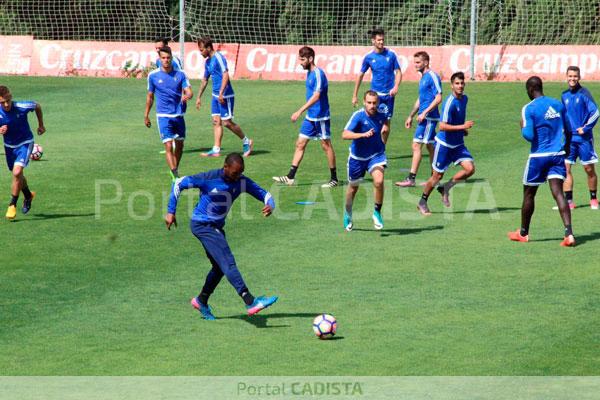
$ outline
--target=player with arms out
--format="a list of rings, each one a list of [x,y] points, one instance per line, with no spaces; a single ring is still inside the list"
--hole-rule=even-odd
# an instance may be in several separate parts
[[[315,53],[313,49],[305,46],[299,50],[299,62],[303,69],[307,71],[306,84],[306,103],[291,115],[291,121],[295,123],[306,110],[307,114],[302,123],[296,144],[291,167],[287,175],[272,177],[276,182],[293,185],[297,171],[304,155],[307,144],[311,140],[319,140],[327,158],[330,171],[330,180],[321,186],[331,188],[339,185],[337,174],[335,153],[330,138],[330,111],[328,97],[328,81],[324,71],[315,65]]]
[[[223,135],[223,125],[242,140],[242,152],[244,157],[249,156],[253,149],[253,141],[244,134],[240,126],[233,121],[234,115],[234,92],[231,83],[226,58],[218,51],[214,50],[212,38],[206,37],[202,37],[197,42],[198,47],[201,54],[206,60],[204,73],[196,102],[196,108],[199,110],[201,106],[201,97],[205,90],[208,84],[208,79],[212,78],[211,114],[213,125],[214,144],[211,150],[200,155],[204,157],[219,157],[221,154],[221,146]]]
[[[460,165],[462,169],[458,172],[447,182],[437,188],[441,195],[444,206],[450,207],[449,192],[451,188],[459,182],[468,178],[474,174],[475,168],[472,156],[464,143],[464,136],[468,135],[468,130],[474,125],[473,121],[466,121],[466,114],[468,98],[464,93],[465,83],[465,77],[463,72],[456,72],[450,78],[452,92],[445,100],[442,106],[442,114],[440,120],[440,130],[435,139],[436,143],[432,165],[433,173],[426,183],[417,207],[422,215],[431,215],[427,202],[429,195],[440,181],[451,164]]]
[[[386,121],[382,135],[385,144],[386,143],[390,132],[390,127],[394,109],[394,101],[402,79],[402,74],[399,62],[396,54],[391,50],[385,48],[385,34],[382,28],[377,28],[370,31],[373,50],[366,55],[363,59],[360,72],[356,79],[353,93],[352,102],[355,107],[358,105],[358,95],[359,89],[365,74],[370,68],[372,72],[371,89],[379,95],[379,111],[386,115]]]
[[[411,129],[413,119],[416,114],[418,124],[415,130],[412,146],[412,160],[409,175],[403,180],[395,183],[398,187],[414,187],[416,177],[422,157],[422,145],[425,144],[429,153],[430,162],[433,163],[433,154],[436,131],[435,131],[439,115],[438,106],[442,100],[442,89],[440,76],[429,68],[430,58],[427,52],[420,51],[414,54],[414,65],[417,71],[421,76],[419,83],[419,95],[408,117],[405,122],[405,129]]]
[[[182,156],[186,131],[184,116],[187,106],[187,101],[193,97],[191,86],[184,72],[174,70],[172,66],[172,55],[170,47],[162,47],[159,52],[162,64],[160,69],[152,71],[148,77],[148,89],[144,119],[145,124],[149,129],[151,125],[149,114],[154,102],[155,94],[157,102],[156,111],[158,128],[161,140],[164,145],[166,158],[172,180],[178,178],[178,169]]]
[[[530,222],[535,209],[535,197],[539,186],[548,180],[552,194],[558,207],[565,228],[563,241],[560,246],[575,246],[575,240],[572,229],[570,209],[564,196],[563,183],[566,175],[565,160],[565,148],[569,150],[570,131],[564,108],[561,102],[555,99],[544,96],[542,81],[538,76],[531,76],[526,83],[526,89],[529,97],[532,101],[523,107],[522,112],[521,130],[524,138],[531,143],[530,154],[525,169],[523,180],[524,188],[523,201],[521,213],[521,228],[507,234],[510,240],[520,242],[528,242]]]
[[[22,214],[27,214],[31,207],[35,192],[30,191],[27,180],[24,174],[24,168],[27,167],[34,144],[34,137],[28,122],[27,113],[34,111],[38,122],[37,134],[41,135],[46,131],[43,120],[43,114],[41,106],[33,101],[13,101],[9,88],[5,86],[0,86],[0,133],[3,137],[5,153],[8,168],[12,173],[11,198],[5,217],[10,220],[14,219],[17,213],[16,206],[20,192],[23,192],[24,198],[22,209]]]
[[[191,303],[194,308],[198,309],[202,317],[207,320],[214,320],[215,318],[208,303],[209,298],[224,275],[245,303],[248,315],[253,315],[270,306],[278,300],[276,296],[267,297],[265,296],[255,297],[251,294],[242,277],[226,239],[224,230],[225,220],[233,203],[241,193],[246,192],[265,204],[261,213],[266,217],[270,216],[275,207],[274,200],[270,194],[249,178],[243,175],[244,169],[244,160],[239,153],[231,153],[226,157],[223,168],[177,179],[172,187],[168,205],[168,212],[165,217],[166,226],[169,230],[172,225],[177,225],[176,216],[176,207],[182,190],[197,188],[201,190],[199,200],[194,210],[190,223],[191,230],[201,243],[212,266],[207,276],[203,287],[198,296],[192,299]]]
[[[566,159],[566,177],[563,187],[566,198],[570,208],[574,210],[575,206],[573,199],[573,178],[570,167],[579,159],[587,175],[591,209],[598,210],[597,189],[597,176],[594,165],[599,160],[594,148],[593,129],[597,122],[600,115],[598,108],[590,92],[580,84],[580,68],[576,66],[568,66],[567,71],[568,90],[562,93],[562,102],[566,110],[566,116],[572,129],[569,155]]]
[[[378,111],[379,99],[377,92],[370,90],[365,93],[363,98],[364,108],[354,112],[344,129],[342,136],[343,140],[352,140],[348,162],[348,186],[346,196],[344,218],[344,227],[347,232],[353,230],[352,212],[353,202],[364,175],[367,171],[372,175],[375,202],[372,218],[375,230],[383,229],[383,220],[381,213],[384,195],[384,171],[387,165],[385,150],[385,144],[383,140],[383,132],[387,119],[386,114]]]

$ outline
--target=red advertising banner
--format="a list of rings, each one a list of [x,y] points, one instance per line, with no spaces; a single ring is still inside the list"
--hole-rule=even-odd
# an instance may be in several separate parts
[[[475,54],[475,76],[477,80],[495,80],[512,81],[525,80],[534,74],[548,80],[564,80],[566,68],[570,65],[579,65],[583,76],[589,80],[600,80],[600,59],[597,46],[477,46]],[[238,67],[236,77],[271,80],[302,79],[305,74],[299,66],[297,53],[300,46],[250,45],[241,45],[238,57]],[[399,59],[404,80],[415,81],[420,78],[412,66],[413,55],[416,51],[425,50],[430,56],[430,65],[444,79],[448,79],[453,72],[460,71],[469,72],[471,59],[469,46],[443,46],[418,48],[392,47]],[[325,70],[330,81],[344,81],[353,80],[360,71],[362,57],[371,50],[370,47],[315,46],[316,64]],[[367,72],[366,79],[370,78]]]
[[[157,55],[152,43],[103,42],[87,41],[53,41],[35,40],[30,36],[0,36],[0,74],[40,75],[45,76],[87,76],[108,77],[143,76],[143,71],[156,61]],[[475,54],[475,79],[480,80],[511,81],[524,80],[535,74],[547,80],[563,80],[568,65],[578,65],[581,69],[583,77],[588,80],[600,80],[600,58],[596,46],[477,46]],[[277,80],[303,80],[305,75],[298,63],[298,46],[221,44],[216,47],[227,59],[231,75],[235,78]],[[392,47],[399,59],[404,80],[416,82],[419,78],[412,65],[413,54],[420,50],[427,51],[431,58],[430,66],[446,80],[455,71],[469,71],[471,59],[469,46],[420,47]],[[352,81],[359,74],[363,56],[370,51],[371,47],[325,46],[314,46],[316,53],[316,64],[324,69],[330,81]],[[190,79],[200,79],[204,69],[204,60],[200,54],[195,43],[186,43],[184,65]],[[174,55],[179,55],[179,44],[173,44]],[[371,79],[368,72],[365,79]]]
[[[33,37],[29,36],[0,36],[0,74],[16,74],[25,75],[29,74],[33,48]],[[10,40],[5,39],[10,37]]]

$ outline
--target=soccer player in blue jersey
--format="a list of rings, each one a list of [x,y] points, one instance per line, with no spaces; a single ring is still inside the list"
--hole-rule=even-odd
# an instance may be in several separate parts
[[[148,89],[144,120],[146,126],[150,129],[151,125],[149,114],[154,102],[155,94],[157,103],[156,109],[157,123],[161,140],[165,148],[166,161],[170,169],[170,173],[173,180],[178,177],[178,168],[181,160],[186,132],[184,116],[187,106],[187,101],[194,97],[188,78],[182,70],[174,70],[172,66],[172,55],[170,47],[162,47],[159,52],[161,60],[161,68],[153,71],[148,76]]]
[[[348,180],[349,184],[347,189],[344,216],[344,227],[346,231],[351,231],[353,227],[352,214],[353,201],[358,190],[359,185],[367,171],[372,175],[375,203],[372,218],[375,230],[380,230],[384,227],[381,211],[384,195],[384,170],[387,165],[385,150],[385,144],[383,140],[383,133],[387,117],[386,113],[381,112],[379,108],[379,97],[377,92],[370,90],[365,93],[363,100],[364,108],[354,112],[343,131],[342,138],[346,140],[352,140],[347,166],[348,170]]]
[[[566,114],[569,124],[572,128],[569,154],[565,161],[567,174],[563,187],[570,209],[576,208],[573,199],[573,177],[571,171],[571,166],[576,163],[578,157],[588,177],[588,185],[590,196],[590,208],[598,211],[597,188],[597,177],[594,164],[598,162],[598,157],[594,148],[593,129],[597,122],[600,115],[598,108],[590,92],[580,84],[580,67],[570,65],[567,69],[567,80],[569,88],[562,95],[562,102],[566,109]]]
[[[155,41],[155,48],[157,52],[158,56],[158,57],[155,63],[157,68],[161,68],[161,64],[162,65],[159,52],[160,48],[165,47],[170,47],[169,44],[169,40],[166,38],[160,38]],[[172,66],[174,70],[182,70],[182,65],[181,61],[177,56],[173,55],[172,58]]]
[[[354,106],[358,106],[358,95],[359,89],[365,74],[370,68],[372,72],[371,89],[379,95],[379,111],[386,115],[386,123],[384,127],[383,136],[384,143],[386,143],[390,132],[390,127],[394,109],[394,101],[402,79],[402,74],[399,62],[396,54],[391,50],[385,48],[385,34],[382,28],[377,28],[370,31],[373,50],[366,55],[363,59],[360,72],[356,79],[353,93],[352,102]]]
[[[306,103],[291,115],[291,121],[295,123],[306,110],[307,114],[302,123],[296,144],[291,167],[287,175],[272,177],[277,182],[293,186],[298,168],[303,158],[306,147],[310,140],[319,140],[327,158],[330,171],[330,180],[321,186],[331,188],[339,185],[337,174],[335,153],[330,138],[330,111],[328,97],[328,81],[324,71],[315,65],[315,53],[313,49],[305,46],[299,50],[299,62],[303,69],[307,71],[306,86]]]
[[[244,169],[244,161],[240,153],[231,153],[226,158],[223,168],[177,179],[173,185],[168,204],[168,212],[165,217],[166,226],[169,230],[173,224],[177,225],[176,216],[176,209],[178,200],[182,191],[188,189],[196,188],[200,189],[200,196],[191,218],[190,225],[192,232],[199,240],[204,248],[212,267],[198,296],[192,299],[191,303],[194,308],[198,309],[202,317],[207,320],[215,320],[208,302],[209,298],[224,275],[245,303],[248,315],[253,315],[268,307],[277,301],[277,296],[268,297],[264,296],[255,297],[251,294],[242,277],[226,239],[224,228],[226,217],[233,203],[241,193],[246,192],[265,204],[261,213],[266,217],[270,216],[275,206],[274,200],[270,194],[249,178],[243,175]]]
[[[429,153],[430,162],[433,162],[433,154],[436,131],[435,131],[439,115],[438,106],[442,100],[442,89],[440,76],[429,68],[430,58],[427,52],[420,51],[414,54],[414,65],[417,71],[422,75],[419,84],[419,95],[408,117],[405,122],[405,129],[411,129],[413,119],[416,114],[418,124],[414,134],[412,146],[412,159],[410,171],[407,177],[403,180],[395,183],[397,186],[406,187],[414,187],[417,173],[422,157],[422,145],[425,144]]]
[[[460,165],[462,169],[453,176],[448,182],[438,187],[444,206],[450,207],[449,194],[450,189],[460,181],[466,179],[474,174],[475,170],[473,158],[464,143],[464,136],[468,135],[468,130],[473,127],[474,122],[466,119],[466,114],[468,98],[464,93],[465,83],[465,77],[463,72],[456,72],[450,78],[452,92],[444,101],[442,107],[442,114],[440,120],[440,130],[435,139],[436,143],[432,165],[433,173],[426,183],[417,207],[422,215],[431,215],[427,202],[429,196],[433,190],[443,177],[445,172],[451,164]]]
[[[202,37],[197,42],[198,47],[201,54],[206,60],[204,73],[196,102],[196,108],[199,110],[201,106],[201,97],[208,84],[208,79],[212,78],[211,114],[213,123],[214,144],[211,150],[200,155],[206,157],[219,157],[221,154],[221,146],[223,134],[223,125],[242,140],[242,152],[244,157],[249,156],[253,149],[253,141],[244,134],[240,126],[233,121],[234,115],[234,92],[232,87],[226,58],[219,52],[214,49],[212,39],[208,37]]]
[[[544,96],[542,81],[538,76],[531,76],[526,83],[526,88],[529,97],[532,101],[523,107],[522,112],[521,130],[524,138],[531,143],[530,154],[526,165],[523,179],[524,189],[521,217],[521,228],[507,234],[510,240],[520,242],[528,242],[530,222],[535,208],[535,197],[539,186],[548,180],[552,194],[558,207],[565,228],[563,241],[560,246],[575,246],[575,240],[572,229],[570,209],[564,196],[563,183],[566,175],[565,160],[565,149],[569,149],[570,134],[571,130],[566,116],[564,107],[560,101]]]
[[[0,86],[0,133],[3,137],[5,153],[8,169],[12,172],[11,199],[5,217],[10,220],[16,217],[16,206],[20,192],[23,192],[24,198],[22,209],[23,214],[29,213],[35,193],[30,191],[27,180],[24,175],[24,168],[28,165],[34,142],[34,137],[28,122],[27,113],[34,111],[38,122],[37,134],[42,135],[46,130],[44,125],[42,107],[34,101],[13,101],[9,88],[5,86]]]

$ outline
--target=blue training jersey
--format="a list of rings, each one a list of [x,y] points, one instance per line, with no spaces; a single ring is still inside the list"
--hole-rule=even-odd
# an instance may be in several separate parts
[[[186,104],[181,102],[183,89],[190,86],[189,80],[183,71],[173,70],[168,73],[160,69],[151,72],[148,76],[148,91],[155,94],[156,102],[156,113],[157,117],[176,117],[184,115],[186,110]]]
[[[27,114],[35,110],[37,103],[33,101],[13,101],[12,103],[11,110],[7,112],[0,106],[0,126],[8,125],[7,131],[3,136],[4,144],[6,147],[15,148],[34,141],[33,135],[28,122]]]
[[[437,95],[442,95],[442,89],[441,80],[438,74],[431,70],[429,70],[423,74],[419,82],[419,106],[418,113],[420,114],[431,105]],[[438,120],[440,116],[437,106],[426,116],[427,119]]]
[[[182,70],[181,63],[180,59],[178,57],[174,56],[172,56],[172,66],[174,70]],[[162,65],[160,58],[157,58],[156,63],[157,68],[159,68],[160,69]]]
[[[566,111],[566,116],[568,120],[572,135],[571,142],[580,142],[589,141],[593,139],[593,129],[597,122],[600,115],[598,108],[590,92],[584,87],[579,86],[573,90],[567,90],[562,93],[561,99]],[[578,128],[583,128],[584,134],[580,135],[577,131]]]
[[[315,92],[319,92],[320,96],[317,102],[310,107],[307,111],[306,119],[313,121],[329,120],[330,116],[330,113],[328,97],[328,81],[324,71],[320,68],[315,66],[313,70],[308,71],[306,81],[306,102],[312,97]]]
[[[351,144],[349,149],[350,153],[350,157],[359,160],[367,160],[385,151],[385,146],[382,139],[381,132],[383,125],[387,120],[386,115],[378,111],[372,116],[368,115],[364,108],[353,113],[344,129],[356,133],[365,133],[374,128],[374,135],[367,138],[354,139]]]
[[[468,101],[468,97],[464,95],[459,99],[452,94],[451,94],[442,102],[442,113],[439,121],[452,125],[461,125],[465,123],[466,115],[466,110]],[[435,138],[436,141],[447,147],[454,148],[464,144],[464,139],[465,131],[444,131],[440,129]]]
[[[212,78],[212,95],[218,98],[223,80],[223,75],[228,71],[227,60],[220,52],[216,51],[215,52],[212,57],[206,58],[204,74],[204,79]],[[222,95],[226,98],[235,96],[230,79]]]
[[[275,204],[271,194],[262,188],[249,178],[243,175],[237,182],[229,182],[224,179],[224,173],[223,169],[217,169],[206,172],[180,178],[176,180],[172,187],[168,205],[168,213],[175,214],[178,200],[182,191],[187,189],[196,188],[200,189],[199,200],[193,212],[192,220],[213,224],[218,228],[222,228],[225,224],[225,219],[233,203],[242,192],[248,193],[258,200],[275,208]]]
[[[366,73],[369,68],[372,72],[371,89],[381,95],[389,95],[390,90],[394,87],[396,70],[400,69],[399,61],[395,53],[391,50],[384,48],[382,52],[379,53],[372,51],[363,58],[361,69],[361,73]]]
[[[553,98],[542,96],[535,99],[523,107],[522,112],[522,121],[523,123],[522,134],[525,139],[531,142],[530,157],[552,156],[557,155],[564,154],[564,146],[566,141],[565,134],[565,112],[564,107],[561,102]]]

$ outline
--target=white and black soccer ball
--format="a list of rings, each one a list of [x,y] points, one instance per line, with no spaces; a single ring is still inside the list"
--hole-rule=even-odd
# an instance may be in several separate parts
[[[43,150],[42,146],[38,144],[34,144],[32,151],[30,155],[30,159],[36,161],[41,159],[43,155]]]
[[[337,322],[335,317],[329,314],[319,314],[313,321],[313,330],[316,336],[320,339],[327,339],[331,338],[335,335],[337,328]]]

